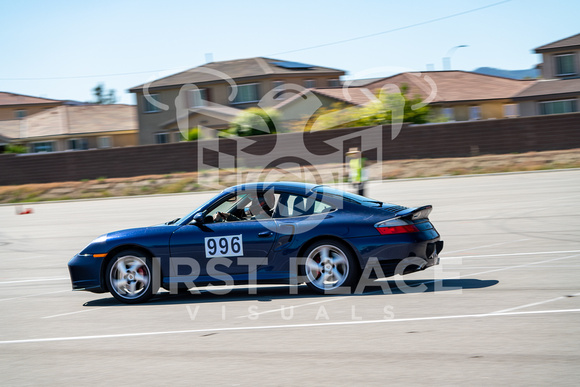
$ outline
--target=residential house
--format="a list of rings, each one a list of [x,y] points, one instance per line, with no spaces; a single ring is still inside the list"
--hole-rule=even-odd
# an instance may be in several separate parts
[[[0,92],[0,121],[18,120],[50,108],[62,105],[65,101],[50,99],[5,92]]]
[[[536,48],[534,52],[542,55],[542,62],[541,66],[542,76],[545,79],[560,79],[572,77],[577,77],[580,73],[580,34],[572,36]]]
[[[512,97],[528,87],[534,81],[522,80],[517,80],[465,71],[445,71],[406,72],[371,82],[359,87],[364,87],[377,94],[383,87],[386,92],[400,91],[402,92],[406,89],[407,96],[411,98],[418,96],[433,108],[435,117],[441,117],[448,121],[464,121],[486,119],[494,119],[519,116],[517,106],[513,101]],[[349,86],[347,81],[344,86]],[[361,85],[361,81],[356,82]]]
[[[543,78],[521,92],[514,96],[514,101],[518,102],[521,116],[527,116],[578,112],[580,104],[580,34],[579,34],[538,47],[534,50],[536,54],[541,54],[543,60],[540,66]]]
[[[138,131],[135,106],[131,105],[113,105],[81,104],[79,105],[63,105],[51,108],[18,120],[0,121],[0,135],[8,139],[10,143],[25,145],[31,153],[118,147],[137,145],[138,141]]]
[[[327,87],[336,87],[340,85],[340,78],[346,72],[336,69],[261,57],[208,63],[198,67],[135,87],[128,90],[136,95],[138,114],[140,144],[176,142],[181,140],[180,128],[203,127],[205,136],[216,137],[216,130],[227,128],[230,122],[244,109],[255,106],[268,107],[273,106],[306,88]]]

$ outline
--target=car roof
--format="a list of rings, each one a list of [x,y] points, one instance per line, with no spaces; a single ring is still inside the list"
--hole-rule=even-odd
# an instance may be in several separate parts
[[[233,192],[247,190],[266,190],[270,189],[281,190],[288,192],[302,193],[310,191],[320,185],[307,183],[297,182],[258,182],[256,183],[250,183],[242,184],[230,187],[224,190],[223,192]]]

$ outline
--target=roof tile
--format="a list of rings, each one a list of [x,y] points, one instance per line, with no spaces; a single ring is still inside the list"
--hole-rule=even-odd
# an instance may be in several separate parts
[[[0,121],[0,134],[12,138],[27,138],[96,133],[123,131],[136,131],[138,127],[136,115],[136,107],[132,105],[123,105],[119,104],[109,105],[95,105],[60,106],[40,112],[20,120]]]
[[[367,85],[368,88],[374,91],[388,85],[395,85],[402,89],[403,84],[408,86],[408,95],[412,97],[417,96],[435,103],[469,101],[475,101],[499,99],[506,99],[510,98],[529,86],[533,81],[512,79],[457,70],[455,71],[442,71],[410,72],[398,74]]]
[[[516,99],[537,99],[553,97],[551,98],[574,96],[580,96],[580,78],[575,78],[573,79],[560,79],[540,80],[534,83],[513,97]]]
[[[535,49],[535,53],[540,53],[550,51],[566,49],[571,49],[580,48],[580,34],[578,34],[547,44],[539,47]]]
[[[0,106],[26,105],[33,104],[53,104],[64,103],[64,101],[44,98],[24,95],[6,92],[0,92]]]
[[[150,89],[175,86],[175,87],[190,83],[197,84],[210,82],[223,81],[225,82],[227,78],[238,79],[277,75],[282,76],[302,74],[316,75],[329,74],[338,76],[346,74],[341,70],[318,66],[311,66],[307,69],[300,68],[296,69],[286,68],[273,64],[275,62],[287,62],[282,60],[260,57],[216,62],[211,62],[167,77],[156,80],[150,83],[137,86],[130,89],[129,92],[137,92],[147,86]]]

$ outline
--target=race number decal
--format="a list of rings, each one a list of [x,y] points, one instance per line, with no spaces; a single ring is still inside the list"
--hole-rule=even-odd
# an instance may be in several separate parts
[[[236,235],[216,237],[205,237],[205,250],[206,258],[221,257],[230,257],[243,256],[243,252],[242,235]]]

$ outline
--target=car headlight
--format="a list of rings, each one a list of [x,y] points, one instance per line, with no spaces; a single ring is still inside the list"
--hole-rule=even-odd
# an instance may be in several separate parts
[[[102,243],[106,242],[107,238],[107,234],[103,234],[105,235],[102,235],[92,241],[91,244],[96,243]]]
[[[95,239],[86,246],[84,248],[79,255],[88,256],[93,256],[92,250],[93,251],[96,247],[98,250],[98,245],[103,244],[106,242],[107,238],[107,234],[104,234]]]

